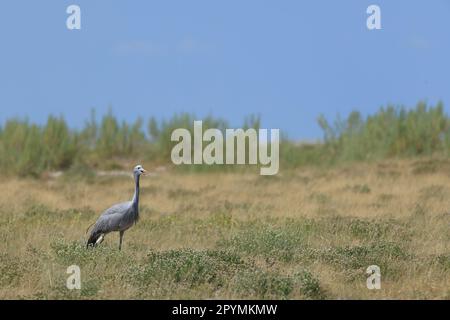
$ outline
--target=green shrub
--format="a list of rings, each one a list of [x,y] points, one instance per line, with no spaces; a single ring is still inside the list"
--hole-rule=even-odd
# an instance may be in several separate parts
[[[373,265],[379,266],[384,277],[392,280],[396,279],[402,275],[403,263],[413,261],[414,257],[396,243],[389,242],[380,240],[379,242],[365,245],[348,246],[340,247],[334,247],[318,251],[317,256],[323,261],[330,264],[342,272],[347,279],[352,281],[359,277],[360,278],[364,277],[366,268]]]
[[[0,286],[4,287],[9,286],[13,286],[17,284],[22,277],[25,271],[23,261],[20,261],[19,259],[12,256],[4,253],[0,253]]]
[[[264,271],[256,269],[248,269],[238,273],[235,279],[235,289],[237,293],[243,297],[250,297],[260,299],[288,299],[298,292],[303,297],[307,299],[321,299],[325,298],[325,294],[320,285],[319,280],[312,275],[309,271],[304,270],[291,275],[284,275],[277,273]]]
[[[294,223],[288,222],[279,226],[273,226],[268,224],[254,223],[249,223],[244,226],[240,232],[228,239],[224,239],[218,242],[218,246],[225,249],[244,254],[254,256],[260,256],[270,260],[275,259],[285,262],[291,261],[297,258],[297,254],[306,248],[305,240],[309,233],[308,228],[308,223]]]
[[[160,283],[177,284],[191,288],[206,284],[216,287],[220,287],[224,285],[227,279],[234,273],[236,269],[242,267],[244,263],[239,256],[223,251],[197,251],[190,249],[181,249],[161,252],[151,251],[147,256],[143,263],[137,267],[130,267],[130,274],[131,278],[136,285],[140,287],[145,287]]]

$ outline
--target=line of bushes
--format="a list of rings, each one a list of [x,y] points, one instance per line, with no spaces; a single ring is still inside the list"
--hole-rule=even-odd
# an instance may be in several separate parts
[[[199,120],[195,115],[187,113],[176,114],[168,120],[157,121],[153,116],[146,122],[140,117],[134,123],[120,122],[110,109],[98,122],[94,110],[90,118],[81,129],[74,129],[70,128],[64,118],[50,115],[44,125],[37,125],[26,119],[8,119],[0,129],[0,169],[2,174],[25,174],[35,176],[39,176],[42,172],[52,170],[65,170],[75,167],[82,168],[120,169],[123,163],[149,160],[153,163],[159,163],[164,164],[170,162],[171,150],[175,143],[171,141],[171,134],[175,128],[187,128],[193,136],[193,120]],[[224,130],[229,127],[226,120],[209,116],[203,119],[203,129],[216,128]],[[259,116],[252,115],[244,120],[243,127],[259,128]]]
[[[192,131],[193,121],[198,120],[194,115],[186,113],[174,115],[171,119],[158,122],[155,118],[151,118],[146,122],[140,117],[134,123],[120,122],[110,110],[97,121],[94,110],[82,129],[71,129],[63,117],[49,116],[45,125],[39,125],[32,123],[26,119],[8,119],[0,128],[0,168],[2,173],[38,175],[47,170],[65,170],[80,164],[93,168],[100,166],[104,169],[120,167],[120,162],[133,159],[141,161],[150,160],[154,163],[169,163],[171,150],[174,144],[169,138],[175,128],[185,128]],[[448,155],[450,150],[450,118],[445,114],[442,102],[433,107],[421,102],[411,109],[392,106],[384,107],[374,114],[364,118],[358,111],[353,112],[345,119],[338,117],[331,123],[322,116],[318,117],[318,123],[325,134],[321,143],[301,144],[283,137],[280,147],[280,156],[281,168],[323,164],[329,165],[346,161],[363,161],[397,157],[439,154]],[[222,130],[229,127],[226,120],[210,116],[203,119],[203,128],[218,128]],[[244,119],[243,128],[259,128],[261,119],[257,116],[251,116]]]
[[[285,143],[282,152],[281,158],[285,165],[293,166],[315,164],[321,164],[332,165],[338,163],[356,161],[370,161],[398,157],[429,156],[433,155],[446,156],[450,155],[450,117],[445,114],[443,103],[438,103],[434,106],[428,106],[425,102],[420,102],[413,108],[407,108],[403,106],[393,106],[381,107],[375,114],[364,117],[357,111],[353,111],[348,117],[343,119],[338,116],[330,123],[322,114],[318,119],[318,123],[323,132],[323,143],[304,145],[296,145],[291,142]]]

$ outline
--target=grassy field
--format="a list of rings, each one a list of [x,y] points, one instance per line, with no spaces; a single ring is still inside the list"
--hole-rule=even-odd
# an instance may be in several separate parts
[[[123,251],[118,251],[118,233],[109,234],[101,247],[85,250],[86,229],[104,209],[115,203],[132,199],[133,179],[126,177],[97,177],[88,179],[62,176],[56,179],[0,178],[0,299],[148,299],[161,298],[214,299],[218,298],[285,299],[450,299],[450,160],[413,160],[400,160],[338,167],[333,169],[296,169],[271,177],[263,177],[253,173],[183,173],[168,171],[141,180],[141,220],[125,234]],[[66,285],[66,268],[73,264],[81,266],[82,290],[67,290]],[[367,290],[365,269],[372,264],[380,266],[382,275],[381,290]]]

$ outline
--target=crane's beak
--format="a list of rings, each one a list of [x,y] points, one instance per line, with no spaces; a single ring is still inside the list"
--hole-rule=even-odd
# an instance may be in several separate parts
[[[142,170],[142,175],[144,175],[144,176],[148,174],[147,170],[143,169]]]

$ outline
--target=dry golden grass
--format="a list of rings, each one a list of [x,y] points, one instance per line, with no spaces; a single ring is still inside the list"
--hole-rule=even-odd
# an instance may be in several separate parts
[[[117,202],[129,200],[134,192],[131,177],[97,177],[91,183],[75,177],[44,180],[5,178],[0,179],[0,298],[51,299],[80,298],[84,299],[185,298],[391,299],[450,299],[450,171],[436,159],[415,161],[394,161],[371,164],[361,164],[331,169],[308,169],[283,172],[274,177],[262,177],[254,173],[190,173],[162,172],[155,176],[143,178],[141,184],[141,220],[125,234],[123,252],[118,251],[118,234],[109,234],[102,246],[91,251],[84,248],[85,230],[103,210]],[[82,290],[69,291],[66,287],[66,268],[73,264],[80,265],[82,274]],[[382,290],[367,290],[365,269],[371,264],[380,265],[382,275]]]

